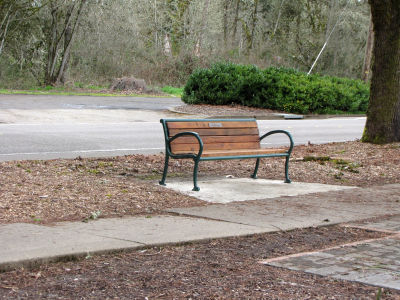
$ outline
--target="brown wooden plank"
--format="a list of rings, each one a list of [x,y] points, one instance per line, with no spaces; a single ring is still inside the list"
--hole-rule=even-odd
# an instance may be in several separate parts
[[[262,154],[267,154],[286,153],[286,149],[276,149],[270,148],[272,149],[246,149],[224,150],[213,150],[203,151],[202,156],[203,157],[210,157],[231,156],[255,155]],[[197,152],[195,151],[176,151],[172,153],[175,154],[197,154]]]
[[[220,121],[222,122],[216,121],[201,121],[197,122],[167,122],[167,128],[170,129],[190,129],[211,128],[256,128],[258,127],[256,121]]]
[[[246,136],[205,136],[201,137],[204,145],[206,144],[219,143],[236,143],[257,142],[261,141],[259,135],[248,135]],[[171,142],[172,145],[179,144],[196,144],[199,142],[198,141],[195,137],[191,136],[185,136],[178,138]]]
[[[204,144],[203,147],[204,151],[209,150],[223,150],[244,149],[260,149],[260,143],[258,142],[251,142],[249,143],[220,143]],[[199,149],[199,145],[198,143],[196,144],[181,144],[171,145],[171,149],[173,152],[178,151],[198,151]]]
[[[233,129],[219,128],[197,129],[192,129],[182,128],[180,129],[173,129],[169,130],[169,133],[170,137],[175,135],[181,132],[186,132],[186,131],[199,133],[198,134],[201,136],[223,136],[254,135],[258,135],[259,133],[258,128],[241,128]]]

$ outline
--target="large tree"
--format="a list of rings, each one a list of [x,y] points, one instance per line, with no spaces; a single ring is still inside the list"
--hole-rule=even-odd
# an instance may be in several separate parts
[[[400,142],[400,0],[368,0],[371,7],[371,13],[373,25],[374,37],[374,48],[373,53],[374,61],[372,71],[369,105],[367,112],[367,121],[362,140],[363,142],[380,143]]]

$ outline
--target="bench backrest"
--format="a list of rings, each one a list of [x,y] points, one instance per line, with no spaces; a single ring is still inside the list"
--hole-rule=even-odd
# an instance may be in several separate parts
[[[199,134],[203,142],[204,151],[211,150],[253,149],[260,149],[260,142],[259,131],[256,120],[248,119],[250,120],[232,120],[228,121],[224,120],[190,120],[180,121],[176,120],[170,121],[165,121],[165,126],[166,126],[169,138],[181,132],[195,132]],[[186,151],[190,152],[199,150],[199,144],[196,138],[192,136],[188,136],[186,137],[180,137],[171,142],[171,152],[175,152]]]

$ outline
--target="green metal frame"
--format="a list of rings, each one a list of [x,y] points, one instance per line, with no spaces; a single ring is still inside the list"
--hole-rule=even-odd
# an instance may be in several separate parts
[[[260,137],[260,141],[269,136],[275,134],[286,134],[290,141],[290,146],[286,153],[267,154],[257,155],[224,156],[218,157],[201,157],[203,150],[203,143],[201,137],[195,132],[182,132],[168,139],[168,129],[166,125],[169,122],[222,122],[233,121],[237,122],[256,121],[255,119],[161,119],[160,121],[163,126],[166,150],[165,151],[165,162],[162,180],[158,184],[166,186],[165,182],[168,169],[169,157],[176,159],[188,158],[193,159],[195,164],[194,168],[193,177],[194,186],[193,191],[199,191],[200,189],[197,184],[197,176],[198,166],[200,161],[222,160],[241,159],[250,159],[255,158],[257,159],[255,169],[251,177],[252,178],[257,179],[257,174],[261,157],[262,158],[271,157],[286,157],[285,168],[285,183],[291,183],[288,172],[290,156],[294,145],[292,137],[290,133],[284,130],[275,130],[267,133]],[[171,153],[170,143],[177,138],[182,137],[183,136],[195,136],[199,143],[199,150],[197,154],[175,155]]]

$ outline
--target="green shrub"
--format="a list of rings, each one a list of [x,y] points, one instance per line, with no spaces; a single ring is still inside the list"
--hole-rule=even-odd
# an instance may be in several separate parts
[[[227,62],[220,62],[212,65],[207,69],[195,69],[183,90],[182,99],[187,104],[207,104],[216,105],[239,104],[251,107],[257,107],[302,114],[315,113],[319,114],[347,112],[352,113],[366,112],[369,95],[369,86],[358,80],[343,78],[314,75],[309,76],[305,73],[291,68],[280,68],[270,67],[263,70],[253,65],[244,65]]]

